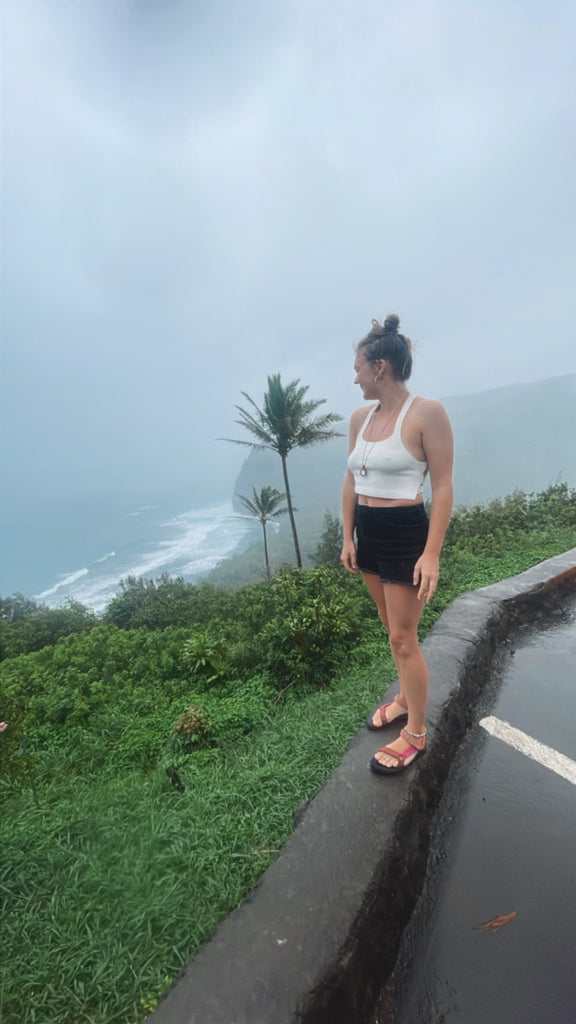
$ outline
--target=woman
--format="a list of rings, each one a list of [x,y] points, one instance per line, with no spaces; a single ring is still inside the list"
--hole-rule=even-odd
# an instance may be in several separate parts
[[[391,313],[382,324],[374,319],[369,334],[357,344],[354,370],[365,400],[376,401],[367,412],[365,406],[356,410],[350,420],[348,469],[343,490],[344,540],[341,559],[346,569],[354,573],[361,571],[388,634],[400,684],[398,696],[380,707],[366,720],[369,729],[379,730],[395,723],[405,722],[398,738],[378,751],[369,766],[381,774],[398,774],[424,753],[426,742],[425,716],[428,692],[428,669],[418,643],[417,629],[424,603],[429,603],[436,589],[439,572],[439,558],[452,507],[453,436],[447,414],[441,403],[411,395],[406,385],[412,370],[412,347],[410,339],[399,333],[399,318]],[[429,522],[423,503],[422,487],[429,472],[433,497]]]

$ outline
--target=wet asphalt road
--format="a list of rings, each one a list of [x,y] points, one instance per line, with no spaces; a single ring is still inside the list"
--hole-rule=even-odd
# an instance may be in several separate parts
[[[576,784],[476,725],[462,745],[447,784],[438,816],[425,889],[403,938],[395,972],[395,995],[397,1024],[576,1024]],[[479,713],[479,723],[487,715],[503,721],[567,757],[568,773],[576,770],[576,616],[574,612],[566,623],[526,637],[510,650],[507,662]]]

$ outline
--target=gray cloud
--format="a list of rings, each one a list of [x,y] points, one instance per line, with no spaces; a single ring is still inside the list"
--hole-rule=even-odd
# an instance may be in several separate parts
[[[574,372],[574,105],[574,6],[555,0],[545,9],[533,2],[471,3],[359,0],[191,4],[182,2],[7,0],[4,19],[3,276],[3,407],[12,440],[5,467],[14,489],[32,481],[39,491],[114,488],[147,476],[159,488],[190,475],[191,489],[229,493],[243,452],[212,440],[236,432],[233,407],[244,389],[259,399],[269,372],[300,378],[345,416],[359,401],[352,386],[351,347],[374,316],[396,309],[420,349],[413,389],[442,396]]]

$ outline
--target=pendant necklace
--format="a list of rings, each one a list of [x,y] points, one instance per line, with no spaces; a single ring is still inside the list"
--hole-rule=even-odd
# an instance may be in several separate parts
[[[371,453],[376,443],[378,443],[381,437],[372,442],[365,442],[364,452],[360,469],[359,474],[362,477],[366,477],[368,471],[366,465],[367,459]],[[400,406],[397,406],[385,423],[379,432],[381,435],[385,433],[387,427],[394,417],[400,408]]]

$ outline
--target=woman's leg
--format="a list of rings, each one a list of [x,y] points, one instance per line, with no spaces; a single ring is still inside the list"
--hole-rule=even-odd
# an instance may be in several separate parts
[[[377,607],[379,615],[387,631],[389,628],[384,585],[376,574],[363,572],[362,574],[367,587]]]
[[[391,650],[397,667],[401,693],[407,703],[408,719],[405,728],[412,734],[425,734],[425,716],[428,694],[428,669],[418,643],[417,629],[424,602],[418,599],[416,587],[399,584],[380,584],[383,588]],[[375,756],[380,763],[388,767],[396,767],[399,762],[391,755],[379,751]],[[401,737],[387,746],[400,752],[407,747],[407,740]],[[420,750],[425,744],[424,738],[416,739],[410,736],[410,744]],[[406,764],[409,764],[411,759],[407,757]]]
[[[363,573],[363,577],[367,587],[377,607],[380,618],[387,632],[389,633],[389,621],[386,601],[385,586],[376,574],[368,573]],[[378,728],[391,723],[398,717],[405,715],[407,707],[406,700],[402,687],[402,679],[399,671],[399,678],[400,684],[399,695],[402,699],[402,703],[391,702],[385,713],[387,722],[382,721],[382,713],[378,707],[372,718],[373,725]]]

